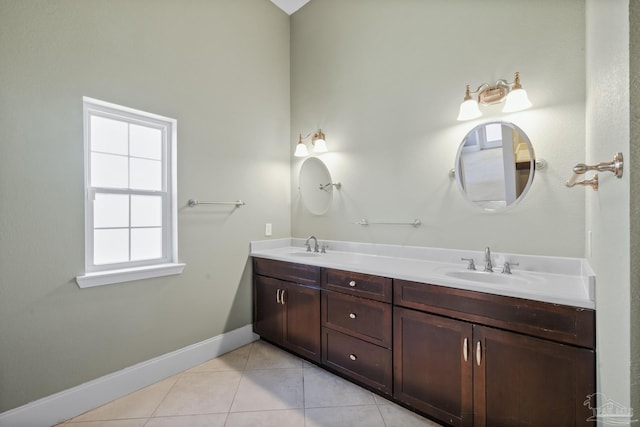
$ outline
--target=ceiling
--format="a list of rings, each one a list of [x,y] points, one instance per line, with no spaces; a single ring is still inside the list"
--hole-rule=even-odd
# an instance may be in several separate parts
[[[290,15],[294,13],[303,6],[311,0],[270,0],[285,12]]]

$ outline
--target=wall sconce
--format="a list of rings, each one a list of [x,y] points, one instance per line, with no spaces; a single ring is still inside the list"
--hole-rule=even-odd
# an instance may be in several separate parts
[[[313,153],[323,153],[328,151],[325,140],[325,134],[319,129],[314,133],[310,133],[304,137],[300,134],[298,143],[295,150],[294,155],[296,157],[304,157],[309,155],[307,148],[303,141],[311,136],[311,141],[313,148]]]
[[[525,90],[521,87],[519,72],[516,72],[514,82],[510,83],[503,79],[499,80],[492,86],[486,83],[478,87],[475,91],[471,92],[470,85],[466,85],[466,91],[464,99],[460,106],[459,113],[457,120],[461,121],[474,119],[482,115],[480,110],[478,104],[489,105],[496,104],[505,101],[505,105],[502,111],[506,113],[520,111],[531,107],[532,105]],[[477,94],[477,101],[471,98],[471,94]]]

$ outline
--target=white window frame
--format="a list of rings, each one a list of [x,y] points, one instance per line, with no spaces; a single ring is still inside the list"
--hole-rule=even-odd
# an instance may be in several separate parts
[[[85,274],[76,277],[77,284],[83,288],[176,274],[180,274],[186,265],[178,262],[177,209],[177,161],[176,157],[177,135],[177,120],[87,97],[83,97],[84,151],[85,173],[84,179],[85,187]],[[130,189],[120,189],[91,187],[91,161],[90,120],[91,116],[99,116],[160,129],[163,134],[162,170],[164,183],[162,191],[141,191]],[[96,193],[105,194],[128,194],[132,195],[145,194],[161,195],[163,199],[163,219],[162,223],[163,237],[162,257],[157,259],[98,265],[94,264],[94,239],[93,206]]]

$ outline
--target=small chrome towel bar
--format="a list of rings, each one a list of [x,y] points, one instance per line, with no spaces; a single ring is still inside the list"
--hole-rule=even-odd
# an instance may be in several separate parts
[[[410,225],[417,228],[418,227],[422,224],[421,220],[417,219],[412,220],[414,221],[408,222],[371,222],[366,219],[362,219],[360,220],[355,222],[355,224],[364,226],[373,225]]]
[[[189,207],[194,207],[200,204],[219,205],[234,205],[238,207],[245,205],[245,202],[241,200],[231,201],[201,201],[197,199],[191,199],[187,202]]]

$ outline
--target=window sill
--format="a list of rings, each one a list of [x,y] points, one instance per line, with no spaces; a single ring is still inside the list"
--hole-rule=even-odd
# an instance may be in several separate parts
[[[172,275],[181,274],[186,264],[178,263],[168,263],[134,268],[115,270],[88,273],[82,276],[76,276],[76,282],[80,288],[86,288],[143,279]]]

